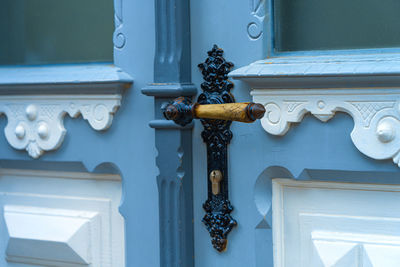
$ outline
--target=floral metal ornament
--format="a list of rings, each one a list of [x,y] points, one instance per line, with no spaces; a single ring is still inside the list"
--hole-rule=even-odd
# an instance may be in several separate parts
[[[212,244],[214,248],[220,252],[224,251],[227,246],[227,236],[238,223],[230,215],[233,209],[229,200],[228,187],[227,150],[233,135],[230,129],[231,121],[225,120],[201,119],[204,129],[201,135],[204,141],[207,145],[207,151],[208,173],[217,170],[221,172],[223,178],[219,182],[219,188],[218,193],[212,190],[213,183],[212,179],[208,179],[208,198],[203,206],[206,213],[202,221],[205,225],[212,239]],[[234,63],[226,61],[223,55],[224,51],[215,45],[208,53],[208,57],[205,62],[198,65],[203,75],[204,81],[201,85],[203,93],[198,96],[198,104],[214,104],[235,103],[234,97],[230,92],[234,85],[228,80],[228,74]]]

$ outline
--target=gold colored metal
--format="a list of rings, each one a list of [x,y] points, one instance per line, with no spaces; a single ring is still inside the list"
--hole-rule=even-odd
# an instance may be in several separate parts
[[[212,184],[212,191],[213,195],[218,195],[220,192],[220,182],[222,181],[223,177],[223,176],[220,170],[214,170],[212,171],[211,172],[209,178]]]
[[[236,103],[216,104],[194,105],[194,114],[196,118],[216,119],[236,121],[249,123],[254,121],[263,117],[265,110],[264,106],[260,104],[246,102],[248,103]]]
[[[265,107],[262,104],[249,102],[241,103],[208,104],[191,103],[190,99],[183,97],[178,97],[172,102],[163,104],[162,109],[164,117],[168,120],[172,120],[179,125],[184,126],[191,122],[194,118],[201,119],[226,120],[231,121],[236,121],[248,123],[254,122],[254,121],[263,117],[266,111]]]

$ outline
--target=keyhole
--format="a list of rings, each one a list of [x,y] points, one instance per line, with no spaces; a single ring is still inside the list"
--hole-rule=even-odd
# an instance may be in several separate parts
[[[210,174],[210,180],[212,184],[212,191],[213,195],[216,195],[220,193],[220,183],[223,177],[221,171],[217,170],[212,170]]]

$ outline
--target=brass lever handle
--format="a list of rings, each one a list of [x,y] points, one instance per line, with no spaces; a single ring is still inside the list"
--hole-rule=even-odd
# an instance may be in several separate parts
[[[184,97],[179,97],[171,103],[163,103],[162,109],[165,119],[171,120],[180,125],[184,126],[189,123],[195,118],[200,119],[211,119],[237,121],[248,123],[254,122],[255,120],[260,119],[264,116],[265,110],[264,106],[261,104],[249,102],[241,103],[210,104],[203,104],[193,103],[188,99]]]

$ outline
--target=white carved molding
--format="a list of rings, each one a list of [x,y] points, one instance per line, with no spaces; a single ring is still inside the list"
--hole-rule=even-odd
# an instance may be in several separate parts
[[[354,144],[360,152],[372,158],[381,160],[392,158],[395,164],[400,165],[400,89],[388,89],[381,88],[377,89],[300,89],[292,90],[257,89],[252,91],[253,101],[264,105],[266,109],[265,115],[261,122],[262,126],[268,133],[276,135],[283,135],[289,130],[291,123],[300,123],[306,113],[310,113],[323,122],[327,121],[334,116],[337,111],[345,112],[351,115],[354,121],[354,128],[351,134],[351,138]]]
[[[5,114],[8,121],[5,131],[5,135],[10,145],[16,149],[25,149],[31,157],[36,158],[40,156],[46,151],[57,149],[61,144],[67,131],[63,125],[63,120],[66,114],[74,118],[78,117],[81,114],[84,119],[88,121],[92,128],[96,130],[104,130],[110,127],[114,114],[120,105],[121,95],[49,95],[23,96],[2,96],[0,99],[0,114]]]
[[[306,113],[310,113],[325,123],[334,116],[336,112],[345,112],[352,116],[354,123],[354,128],[351,134],[351,138],[357,149],[367,156],[377,160],[388,159],[393,159],[394,163],[400,166],[400,55],[396,53],[359,54],[355,55],[338,53],[331,55],[314,55],[273,57],[255,62],[231,72],[228,76],[247,82],[252,88],[253,101],[264,104],[267,111],[262,121],[263,128],[269,133],[276,135],[283,135],[289,130],[291,123],[300,123]]]
[[[13,148],[21,150],[25,149],[32,158],[39,158],[44,152],[56,149],[62,144],[66,131],[63,125],[63,120],[66,114],[73,118],[82,115],[83,119],[87,120],[92,128],[99,131],[107,129],[111,124],[114,114],[120,105],[123,91],[131,85],[132,81],[130,76],[117,67],[107,64],[85,64],[79,65],[32,67],[3,67],[0,72],[0,115],[6,115],[8,122],[4,132],[8,142]]]

